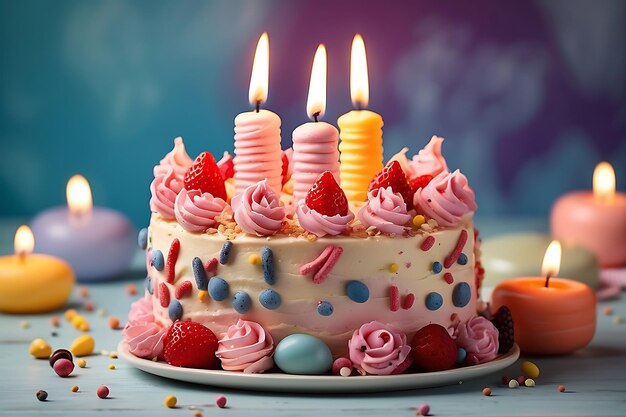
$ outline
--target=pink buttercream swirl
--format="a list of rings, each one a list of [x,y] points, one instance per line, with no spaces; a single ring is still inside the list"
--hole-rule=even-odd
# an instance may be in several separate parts
[[[401,373],[409,367],[413,358],[410,354],[411,348],[407,343],[407,339],[406,335],[390,326],[376,321],[371,322],[363,325],[359,329],[354,332],[352,338],[348,343],[350,359],[356,367],[361,369],[369,374],[378,375],[384,375],[397,374]]]
[[[213,197],[211,193],[203,193],[199,190],[187,190],[183,188],[180,191],[175,201],[175,217],[179,224],[186,230],[193,233],[203,232],[216,224],[215,217],[225,211],[230,211],[230,207],[227,202],[220,198]]]
[[[447,227],[459,225],[465,216],[475,211],[477,207],[475,200],[474,193],[469,186],[467,178],[458,170],[452,173],[442,172],[430,181],[426,187],[417,190],[414,196],[414,204],[417,211],[424,214],[437,221],[439,225]]]
[[[306,199],[298,201],[296,212],[299,223],[305,230],[319,237],[327,235],[338,235],[345,232],[349,223],[355,218],[354,214],[350,211],[345,215],[338,214],[333,216],[324,215],[310,208],[306,205]]]
[[[498,337],[499,333],[496,327],[488,320],[481,316],[475,316],[467,321],[458,324],[454,332],[454,337],[458,346],[463,348],[467,352],[467,356],[466,360],[468,364],[473,365],[487,362],[496,358],[499,347]]]
[[[434,177],[443,172],[449,172],[446,162],[441,151],[443,138],[437,136],[433,136],[427,145],[414,156],[411,162],[414,176],[430,175]]]
[[[270,186],[267,180],[262,180],[255,184],[248,187],[241,193],[235,196],[232,200],[235,222],[247,233],[259,236],[267,236],[272,235],[281,229],[283,220],[285,219],[285,211],[284,207],[280,205],[280,199]]]
[[[193,161],[186,152],[182,137],[177,137],[174,141],[174,147],[160,162],[160,164],[154,167],[153,172],[155,177],[165,175],[170,168],[173,168],[177,178],[181,180],[184,178],[186,171],[192,166]]]
[[[164,340],[167,334],[167,330],[154,320],[152,302],[150,297],[144,297],[132,304],[129,314],[129,320],[122,333],[123,339],[128,343],[130,352],[139,357],[151,359],[160,357],[163,351],[164,345]]]
[[[175,214],[174,207],[177,196],[183,187],[182,179],[178,178],[175,173],[174,169],[171,167],[164,173],[160,173],[155,177],[150,186],[151,194],[150,205],[151,211],[159,213],[164,219],[175,219]]]
[[[407,208],[402,196],[398,193],[394,193],[391,187],[386,187],[373,190],[368,193],[368,202],[358,211],[358,220],[366,227],[374,227],[378,230],[383,233],[400,235],[409,229],[404,226],[409,220],[411,216],[407,212]]]
[[[237,324],[230,326],[227,331],[225,336],[220,340],[216,356],[221,360],[222,368],[228,371],[242,371],[245,373],[261,373],[272,368],[274,364],[272,357],[274,346],[272,335],[259,324],[251,321],[246,321],[239,319]]]

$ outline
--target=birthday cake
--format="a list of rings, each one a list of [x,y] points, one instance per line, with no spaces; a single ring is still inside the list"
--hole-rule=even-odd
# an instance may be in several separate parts
[[[366,201],[348,201],[340,183],[336,165],[337,157],[310,179],[313,185],[302,192],[303,165],[297,150],[282,151],[281,167],[257,165],[263,179],[252,181],[237,169],[247,162],[245,148],[236,148],[234,160],[226,153],[219,163],[206,151],[193,160],[188,156],[181,138],[154,169],[150,205],[152,213],[149,227],[140,231],[139,244],[146,252],[146,296],[133,304],[123,336],[133,354],[142,358],[163,360],[177,366],[258,373],[277,371],[299,374],[352,373],[379,375],[438,370],[489,361],[512,346],[512,324],[506,311],[498,312],[493,323],[477,313],[481,308],[479,289],[483,274],[479,259],[479,242],[472,218],[477,205],[466,177],[459,170],[450,171],[441,152],[443,139],[436,136],[410,160],[406,156],[407,148],[394,156],[369,182]]]

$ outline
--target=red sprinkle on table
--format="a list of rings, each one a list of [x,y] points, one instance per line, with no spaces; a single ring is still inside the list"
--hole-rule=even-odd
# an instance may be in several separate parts
[[[444,279],[447,284],[452,284],[454,281],[453,275],[449,272],[446,272],[444,275]]]
[[[430,250],[433,246],[435,242],[435,238],[433,236],[429,236],[425,238],[420,247],[422,251],[426,251]]]
[[[173,283],[175,279],[175,266],[178,256],[180,249],[180,242],[178,239],[174,239],[171,244],[169,251],[164,271],[165,278],[168,283]]]
[[[467,242],[468,236],[467,230],[463,229],[460,234],[456,245],[453,251],[445,258],[444,263],[444,267],[447,268],[451,267],[458,258],[462,252],[463,248]]]
[[[163,308],[167,308],[169,306],[170,302],[170,295],[169,290],[166,284],[164,283],[160,283],[159,288],[159,294],[160,304]]]
[[[338,261],[344,250],[340,247],[334,247],[330,253],[325,263],[321,267],[314,275],[312,280],[316,284],[322,283],[327,277],[335,265]]]
[[[415,299],[415,297],[413,293],[410,293],[405,296],[405,297],[402,304],[402,308],[406,310],[410,309],[414,303]]]
[[[390,307],[391,311],[398,311],[399,307],[400,307],[399,292],[398,287],[394,285],[391,285],[389,291],[390,303]]]
[[[192,283],[189,281],[184,281],[176,288],[175,293],[175,298],[178,299],[189,296],[191,294],[192,290]]]

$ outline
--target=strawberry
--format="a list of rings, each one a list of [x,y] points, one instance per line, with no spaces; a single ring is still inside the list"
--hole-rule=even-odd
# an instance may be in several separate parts
[[[289,170],[289,157],[285,151],[283,149],[281,158],[282,162],[282,173],[281,171],[282,179],[282,185],[283,185],[289,180],[291,176]]]
[[[209,329],[201,324],[189,321],[177,321],[172,324],[164,341],[164,358],[170,365],[191,368],[216,369],[219,363],[215,353],[218,348],[218,341],[216,335]]]
[[[188,190],[198,190],[209,193],[216,197],[226,200],[227,196],[223,178],[219,168],[212,154],[208,152],[202,152],[196,159],[185,175],[184,180],[184,187]]]
[[[413,357],[416,365],[423,371],[427,372],[444,371],[452,368],[457,358],[457,347],[455,342],[444,327],[434,323],[423,327],[415,333],[411,343]]]
[[[380,188],[391,187],[394,192],[401,195],[405,202],[408,210],[413,209],[413,195],[410,184],[399,163],[396,159],[388,162],[386,166],[374,177],[370,183],[368,190],[369,191]]]
[[[217,162],[217,166],[219,167],[222,177],[224,181],[234,177],[235,172],[234,167],[234,161],[232,157],[228,152],[224,152],[224,155],[221,160]]]
[[[506,353],[513,347],[514,341],[514,328],[512,315],[510,309],[506,306],[500,306],[490,322],[498,329],[499,333],[498,337],[499,345],[498,353]]]
[[[308,192],[305,199],[306,205],[311,209],[328,216],[333,216],[339,214],[343,216],[348,215],[348,201],[343,191],[338,185],[330,171],[325,171],[317,178],[314,184]]]
[[[423,188],[431,181],[433,177],[430,175],[424,175],[416,177],[415,177],[410,180],[410,184],[411,190],[414,194],[418,189]]]

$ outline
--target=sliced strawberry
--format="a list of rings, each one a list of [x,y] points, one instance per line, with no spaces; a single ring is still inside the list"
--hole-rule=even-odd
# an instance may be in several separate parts
[[[412,339],[411,346],[415,364],[423,371],[427,372],[444,371],[452,368],[456,360],[457,354],[457,347],[455,342],[444,327],[434,323],[426,326],[417,331]]]
[[[182,367],[193,368],[213,369],[217,368],[219,361],[215,355],[218,345],[218,341],[216,335],[209,329],[201,324],[189,321],[175,321],[169,330],[164,342],[164,358],[170,365]]]
[[[214,197],[218,197],[225,200],[227,196],[223,178],[219,168],[212,154],[208,152],[202,152],[196,159],[185,175],[184,180],[184,185],[187,190],[199,190],[203,192],[211,193]]]
[[[283,149],[281,158],[282,162],[282,185],[284,185],[291,177],[289,168],[289,164],[290,162],[288,154]]]
[[[306,205],[311,209],[328,216],[333,216],[339,214],[343,216],[348,214],[348,201],[343,191],[336,182],[334,177],[330,171],[324,171],[317,179],[314,184],[308,192],[305,201]]]
[[[217,162],[217,166],[219,167],[222,177],[224,181],[234,177],[235,172],[234,167],[234,161],[232,157],[228,152],[224,152],[224,154],[221,160]]]
[[[413,209],[413,193],[410,184],[399,163],[396,159],[388,162],[386,166],[378,173],[370,183],[368,190],[369,191],[380,188],[391,187],[394,192],[400,194],[403,198],[407,206],[407,210]]]
[[[418,189],[426,187],[433,177],[430,175],[424,175],[416,177],[415,177],[410,180],[410,185],[412,193],[415,193]]]

